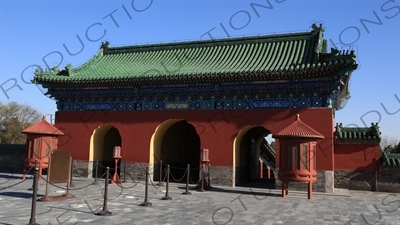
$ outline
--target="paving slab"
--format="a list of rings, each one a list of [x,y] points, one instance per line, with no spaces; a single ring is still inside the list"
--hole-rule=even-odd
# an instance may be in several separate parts
[[[112,216],[100,216],[94,215],[104,208],[104,192],[105,180],[99,180],[99,184],[93,185],[94,179],[74,178],[74,186],[70,191],[76,198],[54,202],[36,202],[36,213],[34,217],[37,223],[53,225],[58,224],[158,224],[208,224],[258,224],[262,225],[289,224],[346,224],[350,225],[361,224],[400,224],[400,195],[396,193],[385,193],[336,189],[334,193],[322,193],[314,192],[311,200],[307,199],[307,192],[289,190],[289,195],[282,199],[280,190],[251,187],[223,187],[215,186],[211,189],[203,192],[198,192],[193,184],[189,185],[190,195],[182,195],[187,185],[179,183],[170,183],[168,196],[173,200],[162,200],[166,195],[166,186],[157,187],[158,181],[148,185],[148,201],[153,205],[148,207],[140,206],[145,200],[145,181],[130,181],[121,185],[113,184],[108,185],[108,194],[107,209],[112,212]],[[22,183],[19,175],[0,174],[0,224],[28,224],[31,218],[32,190],[33,179],[29,178]],[[65,184],[49,185],[49,195],[53,196],[65,194]],[[46,181],[39,180],[38,197],[44,196],[46,188]]]

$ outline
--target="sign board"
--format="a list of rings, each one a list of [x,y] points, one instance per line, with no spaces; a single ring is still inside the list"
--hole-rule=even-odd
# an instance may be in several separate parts
[[[70,152],[67,150],[66,150],[57,149],[53,150],[50,157],[48,173],[48,181],[51,183],[68,183],[70,180],[71,165],[72,161]]]

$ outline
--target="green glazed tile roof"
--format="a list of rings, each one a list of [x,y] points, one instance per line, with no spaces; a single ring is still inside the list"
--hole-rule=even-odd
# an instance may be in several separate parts
[[[354,52],[341,52],[334,50],[330,53],[326,53],[327,43],[323,38],[323,28],[313,25],[313,30],[308,32],[224,39],[201,41],[118,47],[109,47],[109,42],[103,43],[98,54],[81,66],[74,68],[69,64],[64,71],[54,68],[45,71],[40,69],[36,70],[33,82],[39,84],[59,84],[76,86],[82,84],[101,84],[112,83],[120,85],[124,83],[151,84],[206,82],[220,81],[224,82],[235,81],[268,80],[284,80],[298,78],[307,78],[329,74],[336,70],[350,67],[352,71],[357,67]]]
[[[379,130],[378,124],[377,123],[373,124],[372,122],[371,127],[344,127],[341,123],[336,125],[335,132],[335,139],[336,143],[340,143],[341,142],[358,144],[359,143],[368,143],[379,144],[381,140],[381,133]]]
[[[0,155],[24,155],[26,152],[26,145],[24,144],[0,144]]]
[[[389,168],[400,168],[400,153],[384,153],[383,156],[384,156],[383,159],[382,167]]]

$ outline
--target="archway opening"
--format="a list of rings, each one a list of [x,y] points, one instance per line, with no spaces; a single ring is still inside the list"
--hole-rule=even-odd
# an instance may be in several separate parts
[[[97,170],[97,178],[106,172],[106,167],[110,167],[110,173],[113,174],[115,169],[115,162],[113,156],[113,150],[115,146],[121,146],[121,137],[118,130],[114,126],[110,125],[102,125],[95,129],[91,137],[89,161],[93,163],[91,164],[93,173],[92,173],[94,178],[95,174],[95,168],[97,161],[99,164]],[[120,174],[120,169],[117,170],[118,174]]]
[[[175,119],[173,120],[167,120],[157,128],[152,138],[152,149],[151,149],[153,156],[154,164],[160,165],[160,160],[162,160],[164,174],[167,165],[170,165],[170,169],[172,176],[170,178],[170,182],[186,182],[186,179],[181,179],[185,173],[189,163],[190,167],[190,176],[193,182],[197,182],[199,179],[200,151],[201,145],[199,136],[194,126],[186,121]],[[154,180],[159,180],[160,177],[159,172],[160,167],[156,166],[154,173]]]
[[[276,156],[274,145],[274,140],[270,131],[264,127],[260,126],[247,126],[239,132],[235,140],[234,147],[235,185],[242,186],[251,186],[260,185],[263,187],[270,187],[274,186],[274,176]]]

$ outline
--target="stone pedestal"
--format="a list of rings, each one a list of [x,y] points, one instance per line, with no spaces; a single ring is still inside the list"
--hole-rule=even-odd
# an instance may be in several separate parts
[[[334,171],[326,171],[324,172],[325,182],[325,193],[334,193]]]

